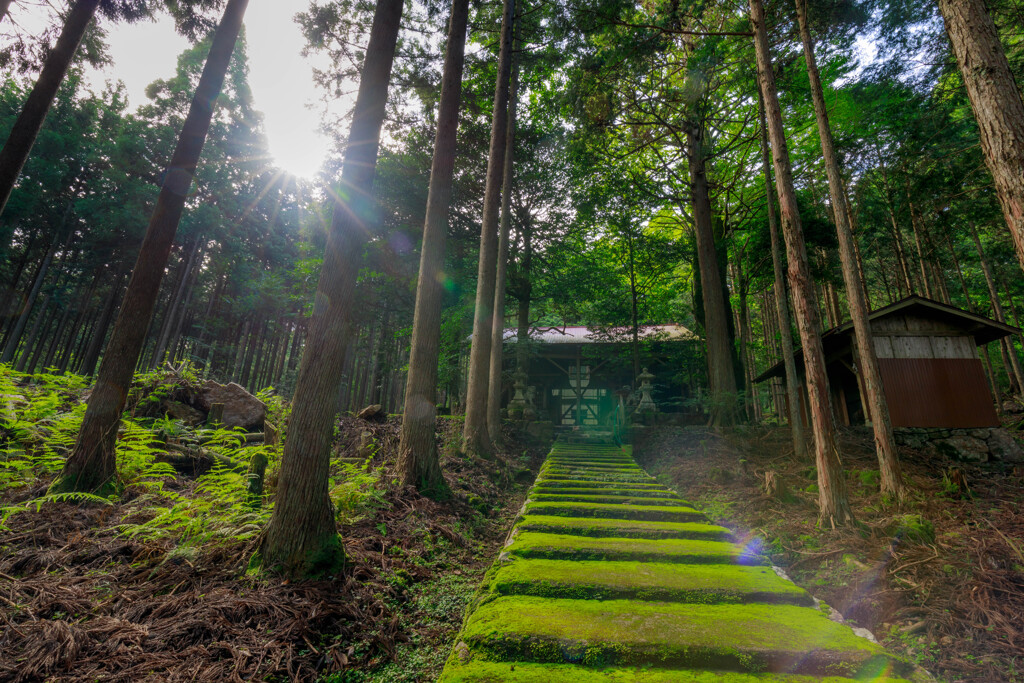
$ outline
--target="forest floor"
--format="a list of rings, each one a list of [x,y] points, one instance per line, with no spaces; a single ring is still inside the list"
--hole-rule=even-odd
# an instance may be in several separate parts
[[[392,474],[400,423],[393,417],[380,424],[345,417],[339,422],[332,478],[349,481],[334,486],[335,504],[346,514],[341,527],[349,562],[346,573],[331,580],[298,583],[251,577],[246,568],[258,537],[256,533],[200,537],[183,542],[186,527],[162,534],[134,533],[149,521],[171,519],[168,514],[203,501],[203,479],[163,477],[160,495],[130,486],[114,504],[50,502],[10,516],[0,528],[0,681],[211,681],[276,680],[395,683],[432,680],[438,675],[463,618],[464,608],[497,553],[548,448],[521,444],[511,432],[506,447],[493,461],[469,461],[452,447],[461,431],[461,421],[441,418],[437,436],[452,497],[440,503],[396,487]],[[49,480],[41,477],[29,485],[0,487],[0,509],[43,497]],[[341,457],[353,457],[365,431],[372,432],[372,458],[367,466],[341,466]]]
[[[871,433],[864,429],[845,430],[840,439],[852,507],[860,524],[857,528],[834,531],[817,527],[817,475],[812,463],[796,461],[787,429],[741,428],[722,435],[701,429],[663,428],[638,435],[634,453],[640,464],[697,506],[713,520],[733,529],[748,542],[759,546],[801,586],[842,613],[849,622],[871,630],[882,643],[918,663],[942,681],[1024,681],[1024,473],[1024,468],[1000,463],[960,464],[902,447],[899,453],[912,494],[910,500],[898,509],[884,505],[878,490],[878,469]],[[773,472],[788,490],[784,496],[770,497],[763,491],[766,472]],[[968,493],[957,482],[966,483]]]

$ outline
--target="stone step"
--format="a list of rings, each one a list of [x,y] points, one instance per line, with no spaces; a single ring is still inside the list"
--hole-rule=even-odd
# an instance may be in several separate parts
[[[662,497],[636,496],[628,492],[611,490],[602,494],[554,493],[543,491],[530,494],[530,500],[541,501],[602,503],[611,504],[632,504],[666,506],[681,506],[690,507],[689,503],[677,497]],[[623,495],[612,495],[614,491]]]
[[[517,559],[503,563],[490,581],[490,589],[494,594],[597,600],[637,600],[709,604],[732,603],[764,603],[814,606],[810,594],[792,583],[781,578],[770,567],[722,565],[687,565],[652,562],[618,561],[581,561],[526,559]]]
[[[504,551],[510,555],[529,558],[573,560],[646,561],[693,564],[762,564],[765,560],[760,556],[746,553],[741,546],[728,542],[699,539],[662,539],[598,537],[547,533],[519,530]]]
[[[669,489],[655,480],[651,479],[639,482],[627,483],[604,481],[592,481],[567,478],[563,479],[555,478],[538,478],[535,487],[592,488],[620,488],[624,490],[645,489],[664,491],[669,491]]]
[[[931,679],[908,663],[816,610],[808,593],[776,574],[761,556],[736,543],[729,529],[714,525],[671,490],[649,476],[630,458],[631,450],[557,442],[540,473],[505,548],[488,575],[441,676],[442,683],[775,683],[852,683],[853,679],[897,683],[900,675],[917,682]]]
[[[522,531],[532,531],[555,534],[601,537],[665,539],[683,539],[729,541],[733,540],[730,530],[724,527],[701,522],[666,522],[596,518],[582,518],[528,514],[518,522],[517,528]]]
[[[796,673],[819,675],[858,675],[890,665],[901,675],[906,664],[888,655],[882,647],[855,635],[849,627],[831,621],[817,609],[790,605],[703,605],[625,600],[575,600],[517,596],[498,598],[481,604],[469,619],[460,638],[471,652],[492,660],[519,660],[556,663],[576,662],[592,665],[624,665],[666,667],[697,667],[727,671]]]
[[[525,512],[535,514],[580,517],[595,517],[655,521],[684,522],[706,520],[701,513],[689,507],[641,505],[625,505],[575,502],[528,501],[525,507]]]
[[[620,495],[650,498],[678,498],[675,493],[665,488],[618,486],[619,485],[587,487],[550,485],[545,483],[536,486],[532,489],[531,494],[595,495]]]
[[[856,683],[852,678],[829,676],[823,677],[794,674],[753,674],[692,669],[662,669],[631,667],[606,667],[594,668],[576,664],[550,664],[527,662],[494,662],[475,660],[462,664],[454,654],[438,683],[801,683]],[[893,678],[881,672],[876,676],[870,676],[870,683],[908,683],[907,679]]]

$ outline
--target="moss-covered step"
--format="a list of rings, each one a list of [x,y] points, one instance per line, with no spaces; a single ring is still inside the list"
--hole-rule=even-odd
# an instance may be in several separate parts
[[[658,483],[654,479],[645,474],[638,474],[634,475],[618,473],[570,472],[552,470],[539,473],[536,483],[545,483],[552,481],[570,479],[582,482],[605,482],[627,484]]]
[[[572,560],[645,561],[694,564],[739,564],[752,565],[763,564],[765,560],[761,556],[744,552],[743,547],[728,542],[697,539],[657,539],[585,536],[547,533],[519,530],[504,551],[510,555],[527,558]]]
[[[560,457],[548,457],[545,463],[571,466],[582,465],[609,466],[627,466],[636,465],[635,461],[631,458],[627,457],[607,458]]]
[[[641,538],[654,539],[685,539],[727,541],[733,540],[730,530],[722,526],[699,522],[687,522],[683,523],[595,518],[583,518],[527,514],[516,524],[519,531],[533,531],[545,533],[597,537]]]
[[[525,512],[535,514],[580,517],[600,517],[607,518],[678,522],[703,521],[705,516],[690,507],[678,506],[628,505],[574,502],[528,501],[525,507]]]
[[[530,492],[530,499],[538,501],[584,502],[612,504],[632,504],[666,506],[678,506],[691,507],[689,503],[675,496],[653,497],[637,496],[625,491],[611,491],[594,494],[568,493],[552,493],[541,491]]]
[[[636,463],[608,463],[604,464],[591,462],[569,463],[565,463],[549,460],[540,468],[543,470],[554,469],[577,470],[594,470],[620,472],[638,472],[642,470]]]
[[[672,666],[734,671],[792,673],[857,677],[861,672],[875,672],[891,666],[895,673],[903,676],[909,665],[889,655],[882,647],[855,635],[849,627],[831,621],[816,608],[785,605],[703,605],[625,600],[594,601],[515,596],[502,597],[481,604],[469,619],[460,638],[471,652],[487,659],[602,665]]]
[[[854,679],[830,676],[823,677],[794,674],[755,674],[687,669],[665,669],[609,667],[594,668],[571,664],[552,664],[521,662],[496,662],[476,660],[461,664],[453,654],[454,661],[450,660],[438,683],[855,683]],[[904,679],[892,678],[883,673],[866,679],[872,683],[910,683]]]
[[[725,565],[685,565],[653,562],[613,561],[573,561],[517,558],[502,564],[490,581],[490,591],[500,595],[526,595],[539,597],[599,600],[619,599],[710,604],[731,603],[764,603],[814,606],[809,594],[791,582],[781,579],[770,567]]]
[[[651,498],[661,498],[682,500],[675,493],[667,489],[661,488],[642,487],[636,488],[628,486],[582,487],[565,487],[546,484],[535,485],[530,494],[575,495],[602,495],[629,496]]]
[[[644,489],[663,491],[669,491],[669,489],[655,480],[650,478],[639,482],[631,482],[593,481],[564,478],[538,478],[535,487],[586,488],[621,488],[625,490]]]

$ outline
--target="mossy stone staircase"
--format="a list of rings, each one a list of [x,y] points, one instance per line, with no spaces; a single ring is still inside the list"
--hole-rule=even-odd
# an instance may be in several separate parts
[[[806,592],[776,574],[761,557],[738,544],[726,528],[710,524],[703,515],[643,471],[626,450],[612,444],[559,442],[552,448],[504,550],[487,575],[439,681],[443,683],[521,682],[700,683],[801,683],[813,681],[895,681],[920,678],[911,665],[825,616]]]

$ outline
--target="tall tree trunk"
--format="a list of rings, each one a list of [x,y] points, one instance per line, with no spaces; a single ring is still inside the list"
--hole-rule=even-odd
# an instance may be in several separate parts
[[[749,0],[753,28],[759,83],[764,102],[776,176],[776,187],[780,203],[781,222],[787,250],[789,280],[802,341],[809,409],[814,434],[819,491],[820,523],[834,528],[854,523],[854,517],[848,501],[842,464],[835,436],[835,429],[824,356],[819,329],[819,314],[815,303],[801,223],[769,49],[762,0]]]
[[[409,367],[406,382],[397,471],[404,486],[412,485],[422,492],[439,491],[444,485],[435,441],[436,421],[436,398],[441,326],[441,315],[444,291],[442,275],[452,190],[468,16],[469,0],[453,0],[447,42],[423,235],[411,341]]]
[[[710,425],[723,426],[735,423],[737,416],[737,386],[729,330],[729,318],[716,248],[707,176],[705,166],[704,132],[703,123],[690,125],[687,131],[687,150],[690,172],[691,198],[704,314],[710,401]]]
[[[972,223],[970,226],[973,240],[980,260],[992,304],[994,318],[999,322],[1005,323],[1006,319],[1001,303],[991,265],[984,251],[976,228]],[[1024,394],[1024,370],[1012,344],[1005,337],[1000,340],[1000,347],[1003,355],[1004,365],[1011,384],[1011,389],[1015,388],[1017,393]]]
[[[121,292],[123,277],[123,273],[118,271],[111,285],[111,290],[98,323],[94,326],[88,346],[79,369],[79,373],[89,377],[93,375],[106,337],[106,333],[118,304],[121,299]]]
[[[491,332],[491,349],[489,365],[487,416],[488,435],[493,444],[498,445],[502,444],[501,424],[501,412],[505,311],[505,301],[511,221],[511,196],[512,192],[518,80],[518,64],[513,55],[510,79],[501,204],[498,253],[495,273],[494,310]],[[513,35],[515,32],[515,24],[513,20]]]
[[[9,8],[12,3],[12,0],[0,0],[0,23],[6,17],[9,11]]]
[[[163,361],[172,337],[178,325],[178,321],[184,314],[182,303],[195,264],[201,253],[201,238],[197,237],[186,246],[183,252],[186,259],[183,265],[180,279],[172,297],[170,301],[151,364],[151,368],[158,368]]]
[[[47,308],[49,304],[50,295],[46,294],[43,298],[38,308],[38,313],[29,334],[25,345],[21,354],[19,355],[17,364],[15,368],[17,372],[23,372],[33,349],[39,341],[40,334],[44,321],[47,320]]]
[[[523,249],[518,269],[518,299],[516,356],[517,368],[528,376],[529,354],[529,345],[530,311],[532,295],[532,284],[531,277],[533,250],[532,241],[532,218],[528,213],[523,221],[522,230]]]
[[[0,363],[8,363],[13,360],[22,335],[41,287],[52,261],[60,239],[55,239],[46,255],[37,273],[20,315],[12,331],[8,336],[0,361]]]
[[[504,0],[498,70],[496,81],[482,220],[474,317],[467,386],[466,410],[463,434],[463,452],[486,457],[492,450],[487,427],[487,408],[490,367],[491,337],[497,252],[500,197],[503,178],[511,65],[514,0]]]
[[[213,112],[237,39],[248,0],[228,0],[222,20],[215,33],[210,51],[157,200],[129,283],[127,292],[100,368],[95,388],[92,392],[75,447],[53,487],[55,491],[95,491],[111,482],[116,477],[115,444],[120,418],[157,298],[166,263],[211,121]]]
[[[641,373],[640,366],[638,299],[638,288],[636,276],[635,251],[635,242],[631,231],[627,235],[627,241],[629,261],[630,305],[631,340],[633,375],[633,387],[638,389],[638,378]],[[577,393],[583,389],[581,384],[577,389]]]
[[[917,253],[922,285],[926,297],[934,300],[938,298],[927,269],[927,257],[921,232],[920,220],[913,203],[910,198],[908,188],[908,208],[910,213],[912,229]]]
[[[404,0],[378,0],[372,25],[342,169],[341,191],[337,194],[307,341],[301,360],[293,407],[282,459],[276,504],[261,547],[263,566],[294,576],[334,572],[344,560],[344,552],[335,524],[332,504],[327,493],[331,442],[346,348],[350,340],[350,312],[364,244],[379,220],[373,190],[378,150]]]
[[[937,0],[959,66],[979,129],[983,152],[1001,204],[1006,222],[1014,242],[1020,265],[1024,268],[1024,135],[1024,102],[1013,76],[996,28],[983,0]]]
[[[797,14],[821,145],[829,182],[830,197],[834,212],[842,269],[850,312],[854,328],[857,353],[869,416],[871,420],[880,472],[882,494],[898,502],[904,498],[905,491],[884,388],[874,345],[864,285],[857,267],[854,239],[849,219],[848,200],[835,151],[826,105],[808,25],[806,0],[796,0]],[[915,235],[920,249],[920,241],[915,223]]]
[[[785,384],[786,396],[789,407],[789,420],[795,455],[798,460],[808,459],[808,453],[801,408],[799,382],[796,368],[792,338],[790,312],[787,294],[788,290],[785,280],[778,223],[775,208],[775,193],[773,189],[769,143],[763,95],[758,89],[762,162],[766,190],[774,279],[774,292],[784,368],[786,375]]]
[[[58,90],[72,62],[79,45],[99,5],[101,0],[76,0],[72,6],[57,41],[47,57],[39,76],[14,123],[8,138],[0,154],[0,214],[2,214],[17,180],[28,157]]]

